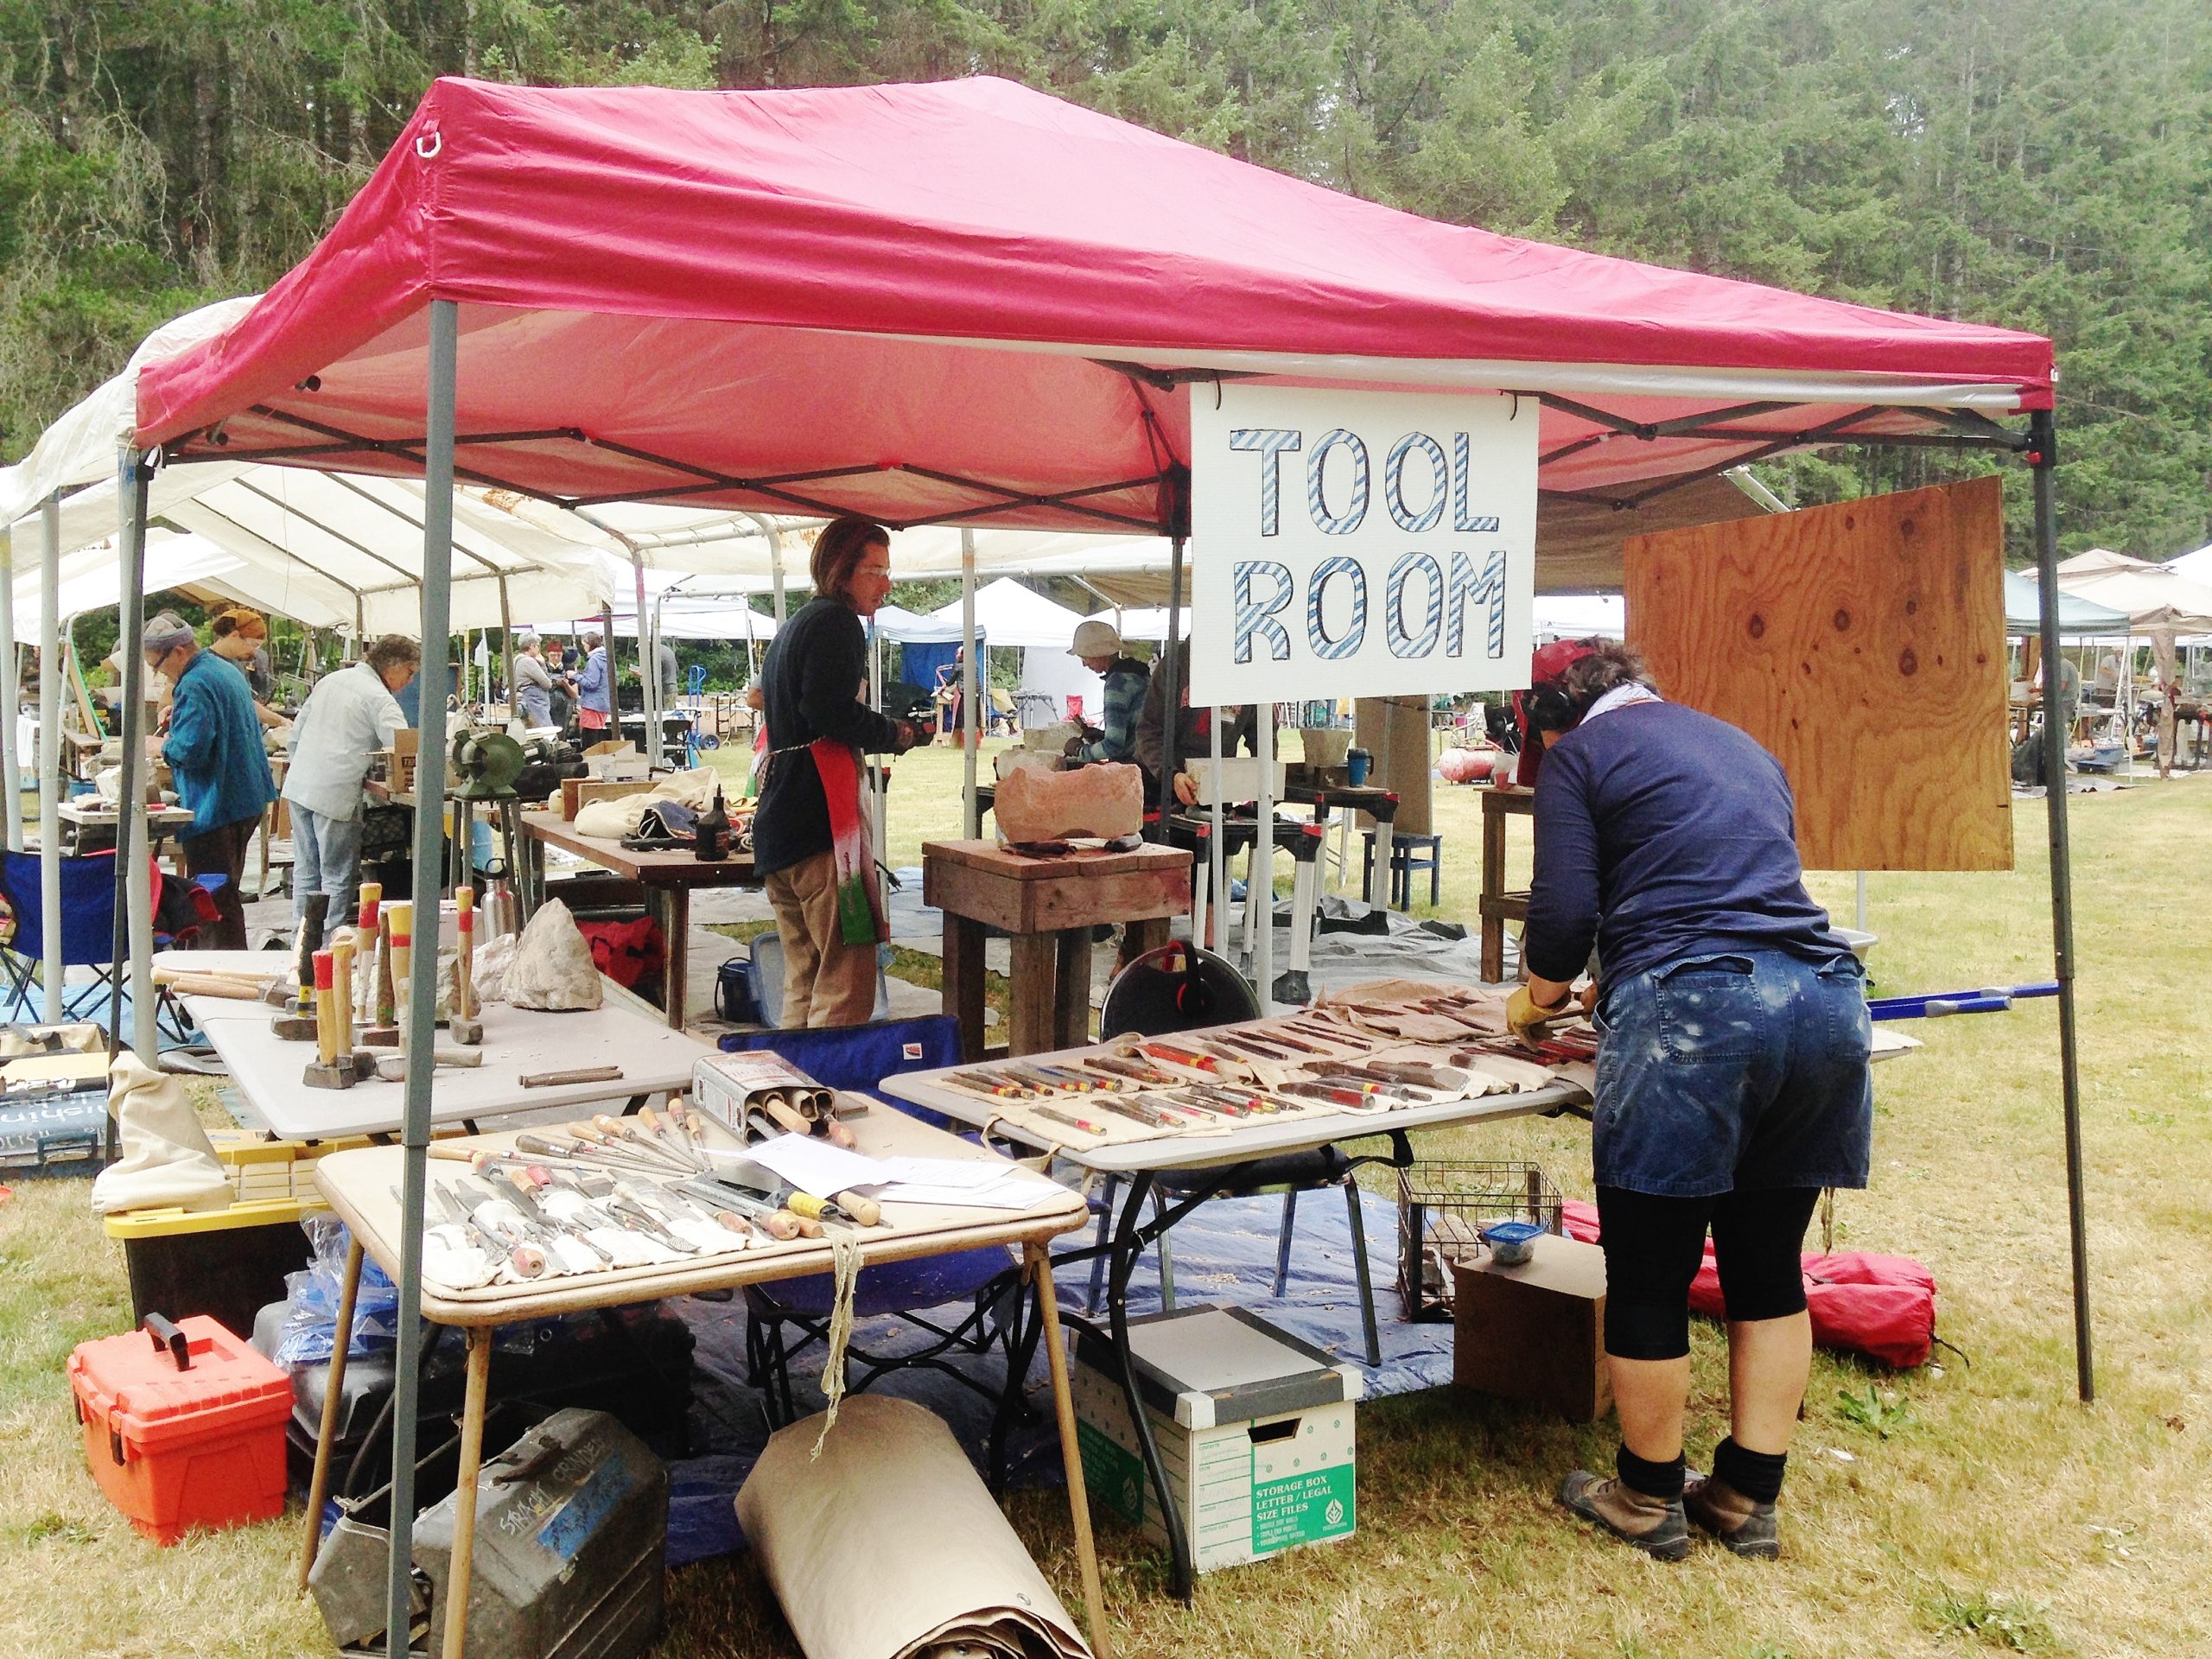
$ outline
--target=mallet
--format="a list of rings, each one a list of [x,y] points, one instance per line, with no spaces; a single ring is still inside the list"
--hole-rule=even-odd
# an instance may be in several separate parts
[[[448,1020],[448,1036],[454,1044],[478,1046],[483,1042],[483,1029],[474,996],[473,963],[475,915],[474,890],[463,886],[456,890],[457,919],[457,951],[454,1007]]]
[[[304,1069],[303,1082],[306,1086],[327,1089],[346,1089],[353,1086],[359,1079],[349,1052],[342,1065],[339,1058],[340,1018],[335,998],[335,966],[333,950],[321,949],[314,953],[311,962],[317,1032],[318,1058]]]

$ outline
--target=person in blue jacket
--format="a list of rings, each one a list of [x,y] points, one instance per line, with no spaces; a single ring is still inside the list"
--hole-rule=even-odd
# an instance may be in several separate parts
[[[1623,1438],[1612,1478],[1575,1471],[1558,1494],[1566,1508],[1652,1556],[1671,1561],[1688,1553],[1691,1522],[1744,1557],[1777,1555],[1777,1501],[1808,1372],[1812,1343],[1800,1254],[1821,1188],[1866,1186],[1871,1155],[1870,1022],[1860,965],[1805,890],[1796,840],[1792,791],[1780,763],[1739,728],[1661,697],[1637,656],[1619,645],[1593,640],[1545,647],[1523,705],[1535,763],[1535,858],[1522,945],[1529,978],[1508,1002],[1508,1025],[1529,1035],[1562,1014],[1595,944],[1599,973],[1590,1006],[1599,1037],[1592,1129],[1593,1172],[1607,1274],[1604,1343]],[[1687,1301],[1710,1228],[1724,1303],[1730,1361],[1730,1432],[1713,1452],[1710,1478],[1688,1475],[1682,1440],[1691,1368]]]
[[[174,690],[168,733],[161,752],[171,772],[181,804],[194,815],[191,830],[178,840],[188,874],[226,878],[212,893],[219,919],[198,936],[200,948],[243,950],[248,947],[240,888],[248,844],[276,792],[253,697],[245,674],[219,654],[200,649],[191,627],[165,611],[146,623],[143,652],[150,671],[168,676]]]
[[[613,679],[609,671],[608,654],[599,632],[593,631],[581,636],[586,656],[576,682],[578,696],[578,721],[581,731],[588,734],[604,732],[613,724]]]

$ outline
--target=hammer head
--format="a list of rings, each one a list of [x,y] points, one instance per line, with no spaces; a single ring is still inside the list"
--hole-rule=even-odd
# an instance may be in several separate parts
[[[359,1081],[359,1075],[349,1056],[327,1066],[315,1061],[304,1067],[303,1082],[305,1086],[321,1089],[350,1089]]]
[[[303,1016],[296,1014],[280,1015],[271,1020],[271,1031],[280,1040],[314,1042],[319,1036],[318,1021],[311,1015]]]
[[[455,1017],[448,1020],[448,1034],[452,1043],[467,1046],[480,1046],[484,1039],[481,1020]]]

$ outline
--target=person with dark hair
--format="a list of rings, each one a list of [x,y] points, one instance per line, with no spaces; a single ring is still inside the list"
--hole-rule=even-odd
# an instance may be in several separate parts
[[[194,813],[192,828],[178,840],[188,874],[224,878],[212,893],[219,920],[199,936],[202,948],[244,950],[247,944],[240,886],[247,847],[275,789],[251,692],[238,667],[215,652],[200,650],[192,629],[168,611],[147,621],[143,639],[146,664],[152,674],[169,676],[174,690],[167,736],[162,747],[182,805]]]
[[[1632,652],[1593,639],[1546,647],[1521,705],[1529,746],[1537,751],[1535,863],[1522,944],[1529,979],[1509,1001],[1508,1024],[1528,1035],[1562,1013],[1595,943],[1600,976],[1586,997],[1599,1035],[1592,1163],[1608,1280],[1604,1341],[1623,1438],[1613,1478],[1575,1471],[1558,1494],[1567,1509],[1659,1560],[1687,1554],[1691,1522],[1741,1556],[1777,1555],[1777,1501],[1808,1372],[1812,1342],[1799,1256],[1821,1188],[1867,1185],[1872,1122],[1869,1018],[1859,964],[1805,891],[1795,837],[1793,795],[1779,762],[1736,727],[1662,699]],[[1691,1374],[1687,1297],[1711,1229],[1730,1348],[1731,1426],[1705,1478],[1688,1476],[1682,1433]]]
[[[392,634],[371,642],[363,661],[324,677],[309,695],[291,734],[291,761],[283,791],[292,817],[295,862],[293,888],[296,918],[311,893],[330,895],[324,942],[335,939],[351,925],[355,915],[363,837],[363,786],[373,753],[392,747],[395,732],[408,722],[396,695],[416,679],[423,656],[416,641]]]
[[[823,1027],[866,1023],[874,1007],[878,945],[888,937],[860,779],[861,753],[901,753],[928,739],[925,726],[884,715],[859,700],[867,663],[863,620],[874,614],[891,588],[888,531],[861,517],[833,519],[818,535],[810,560],[816,595],[777,633],[760,674],[766,734],[754,828],[755,865],[776,918],[785,962],[783,1025]]]

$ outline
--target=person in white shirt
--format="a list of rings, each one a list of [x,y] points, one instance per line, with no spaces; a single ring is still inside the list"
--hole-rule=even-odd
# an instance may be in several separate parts
[[[410,639],[392,634],[370,644],[364,660],[323,678],[310,694],[292,730],[290,764],[283,791],[293,824],[295,920],[308,894],[322,892],[331,896],[324,937],[327,944],[355,919],[362,839],[363,785],[372,753],[392,747],[394,732],[408,724],[395,695],[415,679],[421,664],[421,648]]]

